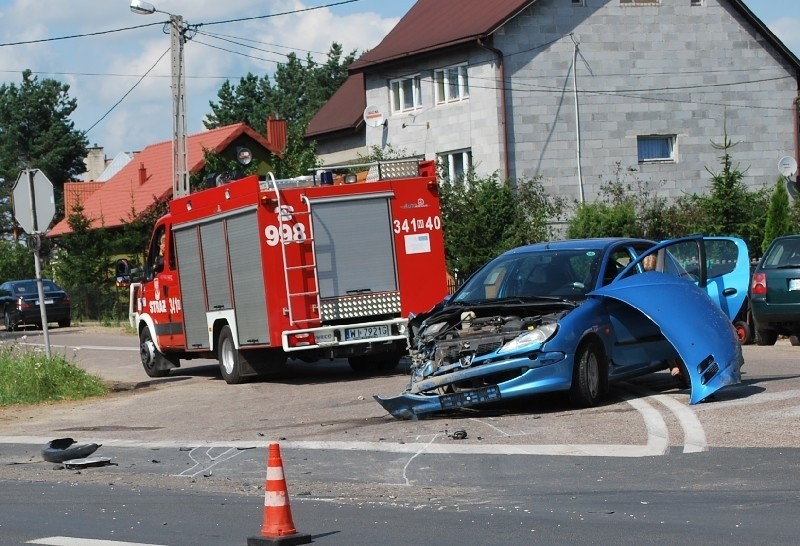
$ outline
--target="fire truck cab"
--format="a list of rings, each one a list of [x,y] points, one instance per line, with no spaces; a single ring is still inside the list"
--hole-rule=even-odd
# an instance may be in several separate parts
[[[289,357],[309,361],[346,357],[354,371],[394,368],[407,352],[406,331],[409,314],[427,311],[447,294],[445,258],[437,180],[434,162],[402,161],[371,165],[364,181],[355,176],[336,176],[330,171],[310,177],[285,180],[250,176],[172,200],[169,213],[157,220],[145,259],[143,279],[131,284],[131,323],[139,333],[141,361],[149,377],[164,377],[184,359],[217,358],[223,378],[229,383],[240,383],[283,367]]]

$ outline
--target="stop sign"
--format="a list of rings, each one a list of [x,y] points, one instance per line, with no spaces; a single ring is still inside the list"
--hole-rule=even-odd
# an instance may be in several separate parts
[[[26,233],[42,233],[47,230],[55,214],[55,206],[53,185],[44,173],[37,169],[29,169],[21,172],[13,187],[14,215],[17,222]]]

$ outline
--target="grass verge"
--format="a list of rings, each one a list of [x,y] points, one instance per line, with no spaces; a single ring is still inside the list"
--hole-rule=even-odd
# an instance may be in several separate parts
[[[101,378],[90,374],[73,363],[68,361],[62,355],[54,355],[48,358],[43,349],[33,349],[22,347],[16,343],[0,342],[0,407],[15,404],[29,405],[64,400],[79,400],[107,394],[108,390]]]

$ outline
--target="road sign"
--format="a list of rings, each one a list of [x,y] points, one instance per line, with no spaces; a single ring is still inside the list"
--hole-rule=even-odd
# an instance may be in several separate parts
[[[13,188],[14,210],[14,215],[17,222],[24,231],[29,234],[46,232],[55,214],[55,206],[53,185],[44,173],[37,169],[27,169],[21,172]]]

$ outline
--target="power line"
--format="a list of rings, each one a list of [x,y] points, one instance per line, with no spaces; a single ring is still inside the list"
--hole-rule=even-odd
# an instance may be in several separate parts
[[[87,33],[45,38],[40,39],[5,43],[0,43],[0,47],[18,46],[80,38],[90,37],[121,32],[160,25],[169,25],[169,21],[162,21],[158,22],[150,23],[140,25]],[[280,16],[296,14],[310,11],[353,3],[362,0],[345,0],[340,2],[311,7],[272,14],[235,19],[189,25],[193,27],[208,26],[276,17]]]
[[[230,39],[212,35],[206,33],[198,32],[198,35],[203,35],[225,42],[235,45],[239,46],[244,47],[258,51],[282,56],[283,57],[287,56],[287,53],[283,53],[259,48],[257,47],[247,45]],[[237,53],[237,52],[219,48],[224,51],[228,51],[232,53]],[[214,47],[209,44],[205,43],[202,45],[206,45],[210,47]],[[194,41],[197,42],[196,38]]]
[[[270,59],[247,54],[247,53],[237,51],[225,48],[194,39],[193,42],[207,47],[251,59],[279,64],[289,55],[281,53],[263,50],[258,50],[268,53],[279,55],[283,58],[279,60]],[[304,59],[298,58],[305,62],[310,66],[318,67],[323,65],[320,63],[313,60],[308,61]],[[234,44],[238,46],[242,44]]]
[[[144,79],[170,50],[170,48],[167,48],[156,61],[140,78],[121,98],[92,125],[84,132],[87,134],[113,111]]]
[[[57,41],[71,39],[89,37],[114,33],[160,25],[168,24],[168,20],[167,22],[159,22],[146,24],[130,27],[101,31],[90,33],[71,35],[33,40],[5,43],[0,44],[0,47],[15,46]]]
[[[202,32],[197,32],[200,34],[220,39],[227,38],[234,40],[238,40],[242,42],[248,42],[263,45],[288,49],[294,51],[302,51],[307,53],[311,53],[324,55],[328,53],[311,50],[307,50],[300,48],[293,48],[277,44],[265,42],[248,38],[218,33]]]
[[[277,63],[282,62],[279,60],[269,59],[261,57],[258,57],[244,53],[212,45],[195,39],[193,42],[210,48],[252,59],[261,61]]]
[[[233,19],[208,23],[202,23],[197,26],[205,26],[225,24],[269,18],[306,12],[324,8],[334,7],[361,1],[359,0],[344,0],[344,1],[318,6],[316,6],[295,10],[273,14]]]
[[[592,89],[584,88],[579,90],[583,92],[606,93],[612,94],[616,93],[635,92],[639,93],[654,92],[664,92],[694,90],[700,89],[726,87],[730,87],[776,81],[788,79],[795,79],[791,76],[785,75],[776,77],[753,80],[723,83],[713,83],[671,87],[631,89]],[[533,87],[543,87],[543,86],[518,82],[519,85],[527,85]],[[488,79],[486,78],[471,78],[474,79]],[[674,73],[679,75],[682,73]]]
[[[35,71],[31,70],[31,73],[37,75],[76,76],[99,77],[109,77],[140,78],[142,74],[107,73],[91,72],[73,72],[51,71]],[[242,76],[235,75],[203,76],[196,76],[186,75],[186,79],[194,79],[198,80],[207,79],[221,80],[230,79],[238,79]],[[167,74],[163,75],[159,74],[149,75],[150,78],[171,78],[172,76]],[[17,70],[0,70],[0,73],[23,73],[23,69]]]

